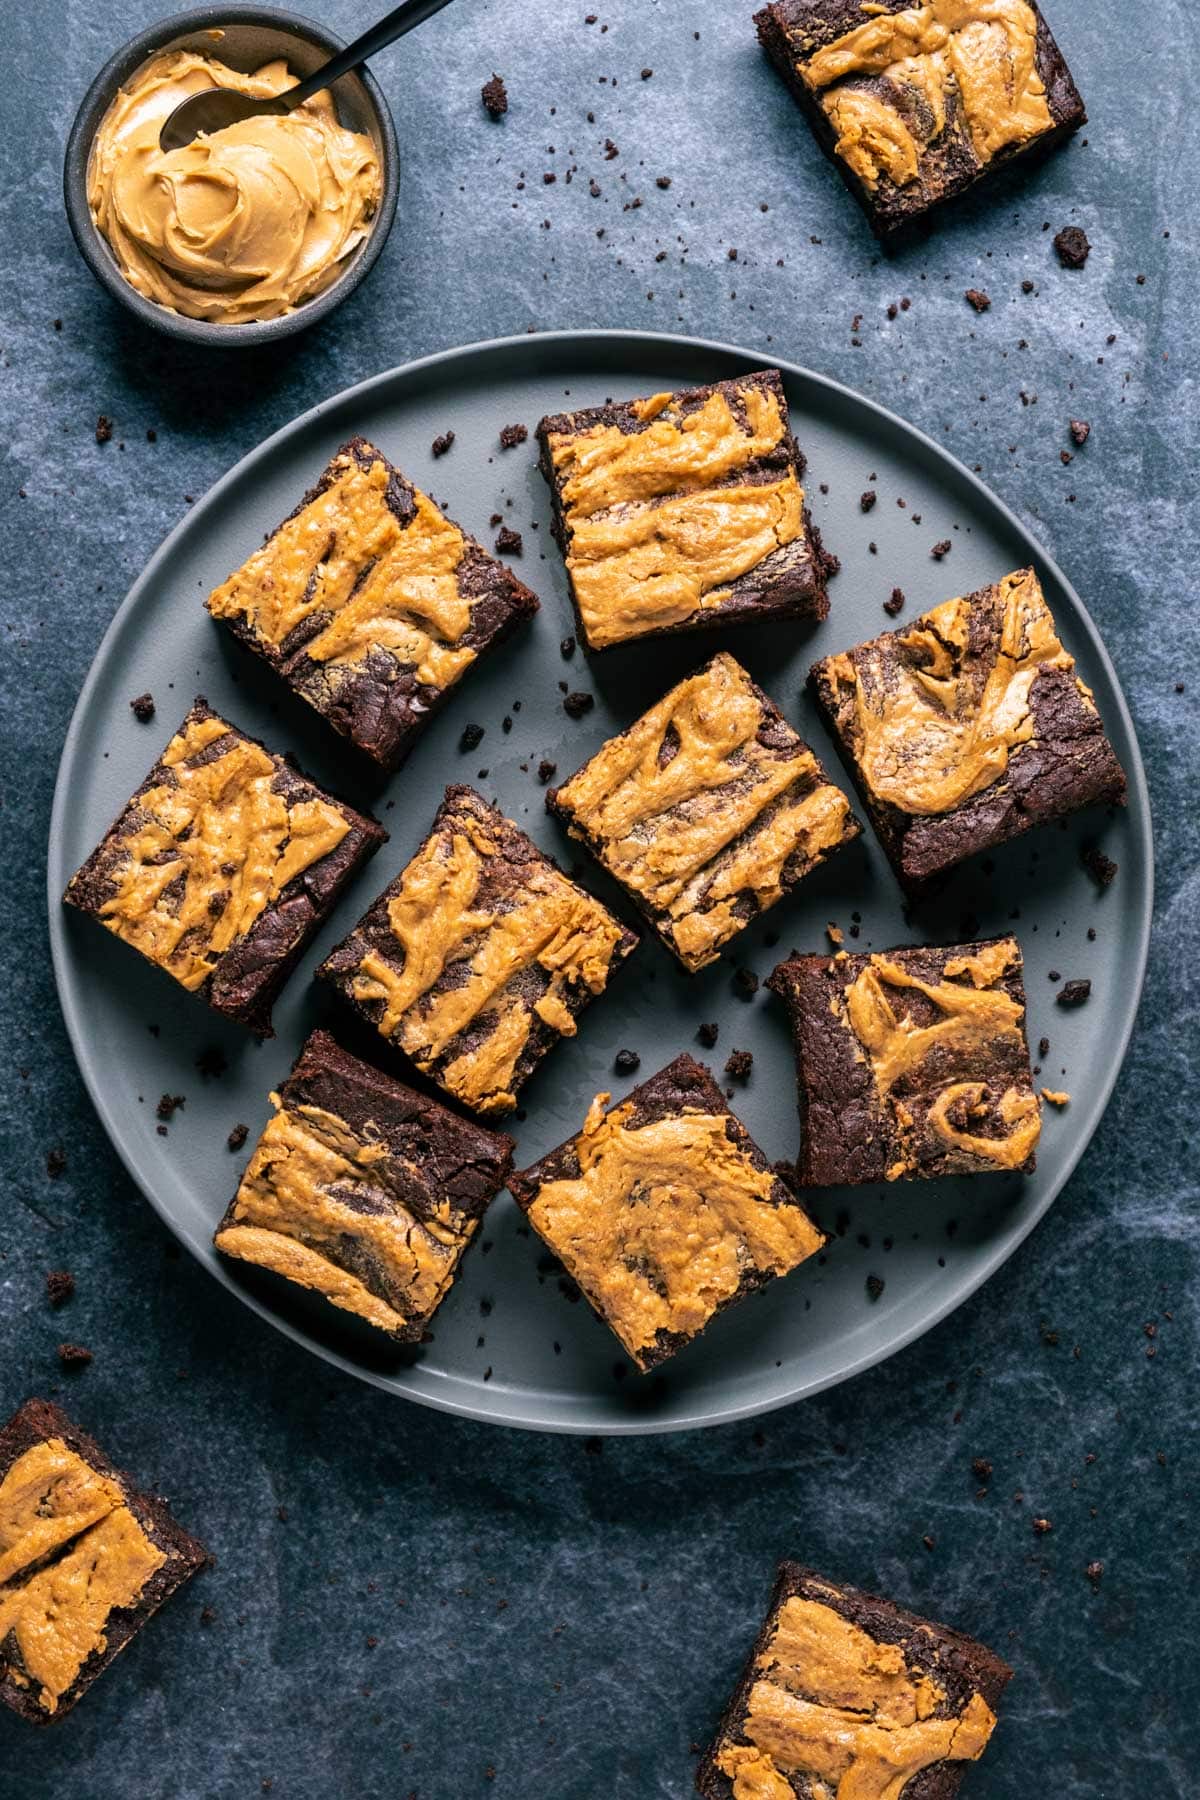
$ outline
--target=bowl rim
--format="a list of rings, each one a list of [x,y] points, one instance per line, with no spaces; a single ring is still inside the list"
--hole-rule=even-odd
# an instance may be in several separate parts
[[[80,255],[103,288],[145,324],[180,341],[220,348],[248,348],[271,343],[310,327],[350,296],[374,266],[390,233],[397,204],[400,169],[398,142],[391,113],[380,86],[365,64],[352,73],[362,84],[377,121],[382,152],[382,191],[379,208],[363,246],[329,287],[291,312],[272,319],[232,325],[186,317],[142,296],[120,273],[108,245],[93,221],[87,199],[87,172],[94,135],[120,84],[159,49],[180,35],[234,25],[266,24],[307,40],[331,55],[344,47],[344,41],[320,22],[282,8],[242,4],[200,6],[164,17],[126,40],[91,80],[74,117],[64,152],[63,193],[68,222]]]

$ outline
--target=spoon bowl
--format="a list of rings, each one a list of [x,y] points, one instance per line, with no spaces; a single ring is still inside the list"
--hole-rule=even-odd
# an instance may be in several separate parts
[[[163,125],[159,141],[164,152],[181,148],[200,135],[210,135],[253,117],[285,114],[291,109],[281,98],[257,97],[226,88],[212,88],[190,96],[173,110]]]

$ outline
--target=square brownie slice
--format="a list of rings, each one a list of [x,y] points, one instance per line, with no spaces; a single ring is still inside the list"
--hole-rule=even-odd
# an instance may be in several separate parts
[[[875,234],[883,240],[1017,159],[1048,149],[1087,122],[1084,106],[1065,61],[1034,0],[881,0],[866,8],[856,0],[774,0],[753,16],[760,40],[806,114],[818,140],[861,205]]]
[[[458,1101],[488,1116],[513,1110],[520,1087],[554,1044],[576,1032],[578,1015],[637,944],[637,936],[562,872],[518,827],[466,785],[449,786],[430,832],[412,859],[318,971],[385,1038]]]
[[[966,1765],[982,1757],[997,1721],[996,1712],[1013,1671],[987,1647],[964,1635],[849,1585],[833,1582],[792,1561],[779,1565],[767,1617],[713,1742],[697,1771],[697,1787],[706,1800],[833,1800],[833,1795],[879,1796],[881,1800],[954,1800]]]
[[[826,556],[808,517],[802,480],[804,460],[791,435],[786,397],[778,370],[762,370],[698,388],[545,417],[538,426],[542,470],[553,495],[555,534],[563,551],[581,638],[589,649],[670,633],[781,617],[820,620],[829,610],[824,581],[837,564]]]
[[[64,897],[224,1016],[241,1022],[261,1037],[272,1036],[271,1007],[297,960],[331,911],[351,877],[388,836],[378,823],[316,786],[286,757],[275,754],[216,714],[201,696],[97,849],[71,879]]]
[[[399,1341],[417,1341],[455,1279],[463,1253],[511,1167],[513,1140],[467,1121],[344,1051],[327,1032],[311,1034],[289,1076],[272,1098],[276,1113],[267,1124],[213,1241],[223,1254],[277,1273]]]
[[[1033,1171],[1040,1132],[1040,1103],[1034,1090],[1026,1034],[1021,950],[1014,937],[1005,937],[948,948],[916,947],[871,954],[796,955],[774,969],[766,984],[785,1001],[790,1017],[797,1063],[801,1140],[797,1171],[802,1186],[835,1185],[996,1172]]]
[[[361,436],[342,447],[292,515],[206,600],[207,608],[337,730],[388,771],[398,767],[418,734],[469,670],[539,609],[536,596]]]
[[[564,786],[548,791],[547,805],[629,893],[669,949],[693,972],[711,962],[746,925],[794,888],[831,853],[856,837],[861,829],[841,791],[829,782],[817,758],[735,659],[724,652],[673,689],[629,729],[606,743]]]
[[[509,1180],[510,1190],[540,1235],[642,1372],[659,1365],[696,1338],[719,1312],[796,1267],[823,1246],[823,1235],[728,1106],[709,1070],[685,1053],[610,1108],[607,1092],[596,1096],[578,1135]]]
[[[813,665],[809,685],[901,885],[914,897],[965,858],[1016,837],[1026,830],[1090,805],[1125,803],[1126,781],[1089,690],[1075,673],[1074,658],[1064,649],[1035,571],[1023,568],[969,595],[945,601],[906,626]]]
[[[43,1723],[63,1717],[171,1595],[205,1564],[208,1552],[174,1522],[161,1498],[140,1491],[55,1404],[31,1398],[0,1431],[0,1700],[32,1722]]]

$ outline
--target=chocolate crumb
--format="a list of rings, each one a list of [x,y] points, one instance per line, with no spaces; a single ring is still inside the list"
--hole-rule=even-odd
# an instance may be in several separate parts
[[[478,747],[485,734],[482,726],[474,722],[470,722],[464,727],[460,737],[459,746],[461,751],[469,752]]]
[[[481,87],[481,97],[484,107],[493,119],[498,120],[508,111],[508,98],[505,83],[498,74],[493,73],[492,77]]]
[[[877,496],[875,490],[868,490],[863,492],[860,497],[860,508],[863,513],[869,513],[876,504]]]
[[[505,524],[500,529],[495,540],[495,549],[499,554],[521,555],[523,551],[523,541],[521,533]]]
[[[113,421],[106,415],[102,413],[98,416],[95,428],[95,441],[99,444],[107,443],[113,437]]]
[[[48,1300],[52,1306],[57,1308],[71,1299],[75,1291],[75,1280],[70,1272],[63,1270],[56,1270],[48,1273],[46,1277],[46,1288]]]
[[[875,1274],[868,1274],[865,1281],[865,1286],[868,1297],[872,1302],[876,1302],[884,1292],[886,1286],[884,1279]]]
[[[978,1457],[972,1460],[971,1467],[972,1473],[978,1481],[986,1483],[991,1479],[993,1472],[993,1464],[989,1459]]]
[[[656,185],[659,189],[666,190],[670,188],[672,179],[668,176],[660,176],[656,178]]]
[[[542,785],[546,785],[553,777],[557,771],[557,763],[544,759],[538,763],[537,778]]]
[[[1032,1521],[1032,1527],[1035,1533],[1039,1535],[1046,1535],[1053,1529],[1052,1523],[1048,1518],[1040,1516],[1035,1516]]]
[[[1105,1564],[1101,1561],[1097,1560],[1087,1563],[1085,1570],[1085,1576],[1093,1585],[1097,1585],[1103,1577]]]
[[[942,560],[952,550],[952,543],[950,539],[943,539],[933,546],[930,553],[935,560]]]
[[[1080,861],[1083,867],[1101,889],[1106,888],[1111,884],[1117,873],[1119,865],[1093,844],[1085,844],[1080,850]]]
[[[564,660],[570,659],[574,654],[576,647],[576,641],[574,635],[568,634],[560,640],[560,654]]]
[[[562,701],[563,709],[572,720],[579,720],[594,707],[595,702],[594,695],[587,692],[575,691],[567,694]]]
[[[1035,285],[1032,279],[1026,278],[1021,281],[1021,289],[1024,294],[1031,294],[1034,290]]]
[[[431,453],[434,458],[441,458],[450,450],[455,441],[455,434],[452,429],[434,438],[431,444]]]
[[[883,610],[891,616],[896,617],[902,609],[905,603],[905,595],[899,587],[894,587],[889,599],[883,603]]]
[[[736,989],[743,998],[749,999],[757,992],[759,985],[759,979],[753,971],[745,967],[740,967],[735,972],[734,980]]]
[[[518,446],[526,441],[528,436],[528,428],[522,423],[512,423],[502,427],[499,434],[499,439],[502,449],[506,450]]]
[[[1070,419],[1069,424],[1069,431],[1072,439],[1077,447],[1081,447],[1087,442],[1090,435],[1090,422],[1079,419]]]
[[[156,1106],[156,1114],[159,1119],[165,1121],[171,1120],[177,1110],[185,1105],[185,1097],[181,1095],[172,1095],[168,1093],[163,1093]]]
[[[650,79],[654,73],[651,67],[644,67],[641,71],[641,79],[644,81]]]
[[[753,1063],[753,1055],[750,1051],[734,1049],[730,1054],[724,1066],[724,1073],[732,1079],[744,1080],[748,1078],[751,1072]]]
[[[1056,1003],[1063,1007],[1073,1008],[1082,1005],[1089,998],[1091,987],[1091,979],[1074,979],[1066,982],[1056,996]]]
[[[634,1073],[640,1066],[640,1055],[631,1049],[625,1048],[618,1051],[614,1059],[614,1069],[617,1074],[626,1075]]]
[[[1038,1049],[1038,1055],[1040,1059],[1045,1060],[1049,1053],[1050,1047],[1050,1040],[1046,1037],[1039,1038]]]
[[[72,1369],[86,1367],[93,1359],[93,1353],[85,1347],[67,1342],[58,1344],[57,1353],[60,1361],[65,1368]]]
[[[148,723],[155,715],[155,703],[151,694],[147,691],[132,699],[129,703],[135,718],[141,723]]]
[[[982,313],[990,309],[991,303],[990,296],[982,289],[972,288],[965,291],[965,298],[977,313]]]
[[[228,1148],[232,1153],[240,1150],[244,1145],[248,1136],[248,1126],[244,1123],[240,1122],[235,1124],[228,1134],[227,1141]]]
[[[56,1180],[64,1173],[67,1167],[67,1159],[65,1151],[61,1147],[55,1146],[47,1152],[45,1162],[47,1176],[51,1179]]]
[[[718,1040],[719,1026],[716,1022],[700,1023],[697,1033],[697,1038],[707,1049],[715,1046]]]
[[[1060,262],[1063,267],[1073,269],[1082,268],[1086,262],[1091,248],[1088,238],[1082,228],[1075,226],[1067,226],[1060,230],[1052,240]]]

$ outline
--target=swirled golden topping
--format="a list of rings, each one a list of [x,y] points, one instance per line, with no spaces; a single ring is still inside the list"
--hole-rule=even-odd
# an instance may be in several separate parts
[[[381,168],[371,139],[341,127],[329,93],[319,93],[288,115],[256,115],[169,152],[159,149],[159,132],[169,113],[187,97],[218,86],[256,97],[276,96],[297,83],[282,59],[248,75],[195,51],[181,50],[158,55],[136,72],[118,92],[98,128],[88,164],[88,199],[91,212],[125,279],[146,298],[186,316],[229,325],[287,314],[329,285],[367,235],[381,195]]]

